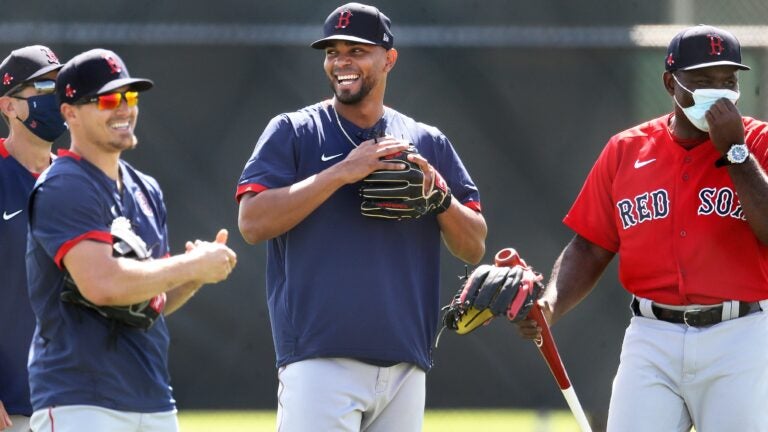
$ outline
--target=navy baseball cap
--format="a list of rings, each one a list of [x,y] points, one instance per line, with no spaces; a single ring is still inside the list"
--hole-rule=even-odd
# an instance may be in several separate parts
[[[151,80],[140,78],[131,78],[127,68],[121,58],[114,52],[103,49],[92,49],[74,57],[64,65],[57,76],[56,85],[56,90],[59,102],[72,104],[84,98],[90,98],[97,95],[109,92],[126,85],[136,91],[144,91],[152,88],[154,84]]]
[[[678,33],[670,42],[665,60],[665,67],[667,71],[690,70],[714,66],[729,65],[748,71],[749,67],[741,63],[741,57],[740,44],[734,35],[722,29],[706,25],[698,25],[687,28]]]
[[[24,83],[61,68],[63,66],[50,48],[40,45],[32,45],[12,51],[10,55],[4,59],[0,66],[0,95],[5,96],[13,89]]]
[[[390,19],[375,7],[358,3],[348,3],[337,8],[325,20],[323,31],[324,37],[312,43],[311,48],[321,49],[325,48],[329,41],[342,40],[382,46],[386,49],[392,49],[394,38],[390,28],[391,24]]]

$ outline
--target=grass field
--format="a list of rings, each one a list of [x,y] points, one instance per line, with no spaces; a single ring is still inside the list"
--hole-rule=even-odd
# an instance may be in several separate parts
[[[426,413],[423,432],[501,432],[579,432],[578,427],[569,411],[556,411],[540,412],[529,410],[431,410]],[[266,432],[275,430],[275,411],[180,411],[179,416],[181,432]]]

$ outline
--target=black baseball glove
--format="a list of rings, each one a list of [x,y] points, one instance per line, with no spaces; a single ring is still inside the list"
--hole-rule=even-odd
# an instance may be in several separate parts
[[[99,306],[86,299],[80,292],[68,271],[65,275],[65,285],[60,296],[62,301],[76,304],[95,311],[115,324],[120,324],[145,330],[150,329],[164,309],[166,298],[165,292],[150,299],[136,304],[124,306]],[[118,217],[112,222],[110,231],[113,241],[113,256],[135,259],[140,261],[151,259],[151,255],[144,241],[133,232],[130,221],[123,217]]]
[[[363,185],[360,190],[360,194],[363,199],[361,206],[361,212],[364,216],[389,219],[415,219],[426,215],[443,213],[451,204],[451,191],[440,174],[436,171],[433,179],[425,179],[424,173],[417,164],[408,160],[406,155],[418,153],[416,148],[412,146],[406,150],[384,157],[385,162],[402,163],[407,167],[403,170],[395,169],[387,169],[375,171],[363,179]]]
[[[525,319],[533,305],[543,291],[542,276],[534,271],[529,267],[518,265],[511,267],[500,267],[489,265],[482,265],[473,271],[466,282],[457,293],[450,304],[444,307],[443,325],[459,334],[465,334],[474,330],[494,317],[504,315],[513,322]]]

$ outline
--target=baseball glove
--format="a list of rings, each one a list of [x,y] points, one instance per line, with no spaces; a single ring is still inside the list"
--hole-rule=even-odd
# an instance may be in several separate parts
[[[166,298],[165,292],[148,300],[135,304],[124,306],[98,306],[84,297],[79,290],[70,274],[67,272],[64,279],[65,285],[60,296],[62,301],[76,304],[95,311],[114,324],[120,324],[145,330],[150,329],[164,309]],[[123,217],[118,217],[112,222],[110,230],[113,241],[113,256],[135,259],[140,261],[152,259],[144,241],[133,232],[130,221]]]
[[[360,190],[360,194],[363,199],[361,206],[361,212],[364,216],[388,219],[415,219],[426,215],[442,213],[451,205],[451,192],[441,175],[436,171],[433,179],[425,179],[424,173],[417,164],[408,160],[407,155],[417,153],[416,148],[412,146],[406,150],[384,157],[385,162],[402,163],[407,167],[403,170],[387,169],[375,171],[363,179],[363,185]]]
[[[504,315],[513,322],[525,319],[533,305],[543,291],[542,276],[534,271],[529,267],[518,265],[511,267],[500,267],[489,265],[482,265],[473,271],[464,285],[457,293],[450,304],[444,307],[443,325],[459,334],[465,334],[474,330],[494,317]]]

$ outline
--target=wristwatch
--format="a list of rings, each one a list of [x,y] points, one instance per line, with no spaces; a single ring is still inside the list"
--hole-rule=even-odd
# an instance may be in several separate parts
[[[750,154],[749,150],[746,144],[733,144],[728,150],[725,155],[716,161],[715,166],[720,167],[733,164],[741,164],[745,162],[748,158]]]

